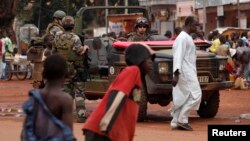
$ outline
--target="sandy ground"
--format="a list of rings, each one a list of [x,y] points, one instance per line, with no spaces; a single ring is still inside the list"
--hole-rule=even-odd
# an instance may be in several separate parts
[[[136,127],[136,131],[134,141],[167,141],[165,140],[173,141],[207,141],[207,125],[214,124],[246,124],[250,126],[250,120],[246,119],[238,120],[238,119],[241,114],[250,113],[250,89],[246,90],[227,90],[221,91],[220,104],[220,108],[218,113],[216,117],[211,119],[202,119],[197,116],[195,111],[191,114],[190,122],[195,131],[188,131],[172,130],[169,124],[171,118],[168,111],[168,107],[161,107],[157,105],[153,105],[149,104],[148,114],[149,118],[149,121],[142,123],[138,123]],[[16,81],[15,79],[11,81],[0,81],[0,133],[1,141],[20,141],[20,133],[22,126],[23,118],[22,114],[19,110],[23,102],[27,97],[27,91],[32,88],[30,80],[20,81]],[[74,133],[79,141],[83,141],[84,137],[81,130],[83,123],[74,123]],[[101,100],[95,101],[87,101],[87,107],[90,113]]]

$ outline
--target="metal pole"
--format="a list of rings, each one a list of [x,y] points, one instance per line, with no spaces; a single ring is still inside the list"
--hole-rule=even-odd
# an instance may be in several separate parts
[[[69,0],[67,0],[67,14],[69,14]]]
[[[125,6],[128,6],[128,0],[125,0]],[[128,14],[128,9],[125,9],[125,14]]]
[[[105,10],[106,22],[106,35],[108,32],[108,9]],[[105,6],[108,6],[108,0],[105,0]]]
[[[205,33],[206,30],[206,5],[205,0],[203,0],[203,30],[205,34],[206,32]]]
[[[42,0],[40,0],[39,5],[39,9],[38,22],[39,36],[40,34],[40,24],[41,16],[41,12]]]
[[[238,21],[238,27],[240,27],[240,13],[239,0],[237,0],[237,9]]]

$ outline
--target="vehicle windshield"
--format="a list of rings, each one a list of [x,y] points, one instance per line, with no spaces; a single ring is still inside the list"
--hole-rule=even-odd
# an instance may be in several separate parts
[[[84,33],[88,38],[99,37],[111,32],[113,32],[117,35],[122,31],[128,33],[132,31],[135,23],[135,20],[139,17],[143,16],[144,17],[148,17],[147,13],[145,8],[136,7],[109,7],[107,8],[103,7],[87,8],[87,7],[79,10],[78,14],[76,17],[76,21],[77,33]],[[106,12],[108,12],[107,20],[107,24],[106,21]]]

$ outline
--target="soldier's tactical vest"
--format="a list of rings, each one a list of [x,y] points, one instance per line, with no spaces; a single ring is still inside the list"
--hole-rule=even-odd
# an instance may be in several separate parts
[[[75,62],[79,60],[80,56],[76,52],[72,50],[73,46],[73,42],[72,39],[74,36],[74,34],[72,33],[62,33],[64,34],[60,34],[56,40],[56,42],[55,49],[57,54],[59,54],[64,57],[67,61],[69,76],[67,77],[72,78],[75,74]]]
[[[74,62],[78,60],[79,59],[79,55],[74,51],[72,50],[73,46],[72,37],[73,39],[74,34],[72,33],[64,33],[60,35],[59,35],[57,39],[56,40],[56,44],[55,49],[56,47],[56,52],[64,57],[67,61],[72,62]]]
[[[129,36],[131,37],[128,37],[132,39],[132,41],[146,41],[148,37],[149,36],[141,36],[137,34],[134,32],[132,34],[131,32]]]

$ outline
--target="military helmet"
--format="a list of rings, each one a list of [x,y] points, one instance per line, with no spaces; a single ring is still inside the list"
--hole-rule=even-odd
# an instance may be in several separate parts
[[[148,28],[149,24],[148,20],[144,17],[140,17],[136,20],[135,27],[142,25],[146,25]]]
[[[66,13],[65,12],[61,10],[58,10],[54,12],[53,17],[53,18],[57,18],[61,19],[65,17],[66,15]]]
[[[62,20],[62,26],[73,26],[74,24],[74,18],[71,16],[65,16]]]

